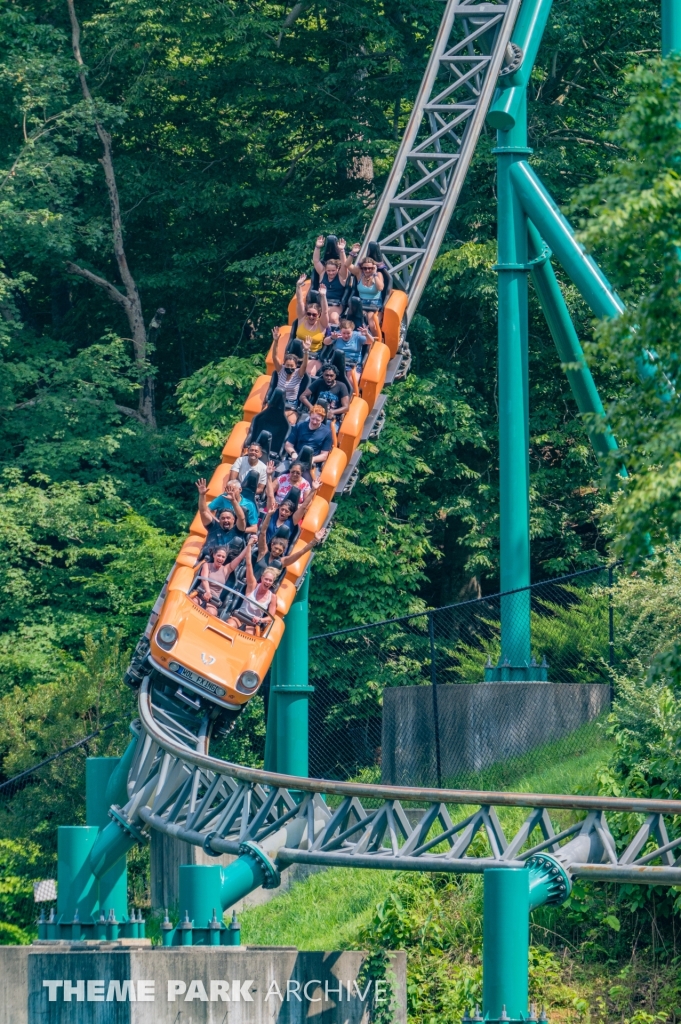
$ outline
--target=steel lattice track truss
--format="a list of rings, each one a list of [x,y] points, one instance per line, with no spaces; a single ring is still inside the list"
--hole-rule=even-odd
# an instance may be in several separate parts
[[[668,822],[681,813],[681,801],[675,801],[415,789],[293,778],[235,765],[207,756],[206,732],[186,729],[152,702],[146,679],[140,694],[140,725],[137,751],[128,782],[129,800],[125,808],[115,808],[115,821],[134,833],[149,827],[203,848],[208,854],[239,853],[245,843],[256,844],[280,869],[293,863],[466,873],[478,873],[493,865],[521,865],[545,852],[561,864],[569,876],[649,883],[681,884],[681,836],[669,839]],[[637,814],[643,818],[635,838],[618,852],[606,816],[623,812]],[[522,807],[530,812],[508,837],[498,817],[499,808]],[[556,832],[550,810],[570,811],[577,820]]]
[[[398,286],[409,294],[408,317],[416,308],[460,193],[500,74],[514,70],[519,56],[509,44],[520,0],[509,0],[508,4],[485,3],[479,4],[448,0],[431,56],[400,147],[368,233],[368,239],[380,239],[381,250]]]

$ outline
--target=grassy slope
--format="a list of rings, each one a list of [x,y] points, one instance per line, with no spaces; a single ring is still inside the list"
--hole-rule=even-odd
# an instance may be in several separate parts
[[[377,903],[385,899],[395,878],[394,872],[337,868],[315,875],[267,904],[245,911],[241,917],[243,942],[247,944],[294,945],[301,949],[318,949],[327,950],[347,948],[357,944],[359,931],[371,920]],[[595,768],[606,758],[608,746],[601,743],[579,757],[564,760],[558,759],[552,766],[517,779],[513,788],[521,792],[566,793],[590,790]]]

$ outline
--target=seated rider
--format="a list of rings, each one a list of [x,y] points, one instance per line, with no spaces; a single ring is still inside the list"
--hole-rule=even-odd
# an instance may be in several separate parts
[[[239,457],[235,460],[229,475],[229,481],[237,480],[243,485],[244,480],[249,471],[256,470],[258,473],[258,480],[257,493],[263,493],[266,482],[266,465],[262,460],[263,453],[260,445],[253,441],[248,447],[246,454]]]
[[[336,307],[340,310],[342,306],[348,278],[348,270],[346,266],[345,245],[345,240],[341,238],[337,239],[338,259],[325,252],[322,257],[321,249],[325,241],[324,236],[320,235],[317,239],[313,255],[313,263],[319,277],[319,286],[325,286],[327,300],[329,308]]]
[[[306,274],[302,274],[296,284],[297,320],[292,326],[291,339],[288,346],[290,350],[295,340],[302,343],[309,339],[310,344],[308,369],[311,374],[316,373],[319,367],[319,355],[321,351],[325,329],[328,325],[328,306],[326,298],[326,289],[324,285],[319,291],[319,301],[307,301],[310,296],[303,297],[303,288],[307,280]]]
[[[307,497],[310,490],[310,483],[303,477],[303,465],[299,462],[294,462],[288,472],[282,473],[274,482],[274,500],[279,505],[290,493],[292,488],[297,488],[300,494],[300,502],[304,501]],[[271,460],[267,466],[267,477],[268,481],[274,477],[275,463]]]
[[[312,466],[321,466],[326,460],[333,446],[333,441],[330,426],[325,422],[325,411],[323,407],[316,405],[311,408],[309,420],[297,423],[292,429],[284,446],[286,452],[292,461],[297,460],[299,452],[304,446],[308,446],[312,451]]]
[[[338,369],[333,363],[323,363],[321,377],[315,378],[301,397],[301,402],[309,410],[320,401],[326,402],[329,419],[336,417],[340,419],[349,408],[349,393],[346,384],[338,380]]]
[[[283,365],[278,355],[280,332],[280,327],[275,327],[272,332],[274,341],[272,352],[272,357],[277,378],[276,387],[285,393],[285,416],[291,424],[295,424],[297,420],[298,397],[301,384],[306,373],[311,343],[309,338],[303,339],[303,354],[302,361],[299,366],[296,356],[290,352],[285,353]]]
[[[277,531],[284,527],[289,531],[285,554],[289,551],[297,538],[299,531],[299,524],[302,520],[311,502],[314,495],[321,485],[321,481],[314,481],[304,501],[300,503],[300,494],[297,488],[291,488],[289,495],[278,506],[273,497],[273,485],[268,477],[268,508],[260,529],[264,532],[266,543],[268,546]],[[280,532],[279,536],[284,537],[284,533]]]
[[[266,538],[266,531],[262,528],[258,536],[257,561],[255,552],[253,553],[255,578],[259,579],[262,573],[266,568],[273,567],[280,569],[284,569],[322,542],[325,538],[328,531],[324,529],[317,531],[314,538],[295,553],[286,554],[288,542],[290,538],[288,528],[283,526],[280,533],[277,529],[268,544]],[[280,580],[284,576],[283,571]]]
[[[350,273],[357,279],[357,293],[362,303],[372,335],[377,338],[380,332],[378,314],[383,306],[383,293],[385,282],[382,272],[378,270],[375,260],[367,255],[356,265],[352,264],[349,268]],[[349,255],[353,262],[360,250],[360,244],[354,244]]]
[[[241,629],[251,635],[257,635],[258,627],[267,627],[271,622],[276,612],[277,600],[274,588],[281,571],[271,566],[264,569],[258,581],[255,577],[252,560],[252,551],[256,537],[250,536],[246,549],[246,582],[245,595],[241,604],[226,621],[229,626]]]
[[[237,537],[243,537],[246,527],[246,520],[244,512],[235,495],[231,496],[217,516],[212,514],[208,507],[206,500],[207,484],[205,479],[201,478],[195,482],[199,495],[199,512],[202,523],[207,531],[206,540],[199,556],[200,559],[205,557],[218,546],[227,546]]]
[[[213,513],[219,513],[222,509],[232,507],[240,507],[245,518],[245,526],[240,528],[247,534],[256,534],[259,512],[253,499],[242,494],[242,484],[237,480],[232,480],[226,476],[223,484],[224,492],[212,501],[208,507]]]
[[[209,615],[217,616],[220,606],[225,595],[224,587],[231,574],[245,557],[248,549],[245,545],[239,554],[228,562],[229,552],[227,547],[220,545],[213,550],[212,561],[203,563],[201,569],[196,592],[190,596],[190,600],[205,610]]]

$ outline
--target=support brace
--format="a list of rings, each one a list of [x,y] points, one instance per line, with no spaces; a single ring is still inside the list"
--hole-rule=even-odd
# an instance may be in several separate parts
[[[624,312],[624,305],[592,258],[575,239],[573,230],[556,205],[527,161],[522,160],[513,164],[509,171],[515,192],[525,213],[535,225],[542,237],[548,244],[596,316],[600,318],[614,318]]]

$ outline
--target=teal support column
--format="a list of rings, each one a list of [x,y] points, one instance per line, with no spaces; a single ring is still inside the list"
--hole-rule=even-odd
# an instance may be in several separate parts
[[[309,767],[309,694],[314,691],[308,682],[308,645],[309,641],[308,612],[309,571],[286,618],[286,628],[275,657],[270,693],[275,703],[275,742],[276,772],[307,778]]]
[[[264,760],[264,770],[273,772],[277,770],[276,740],[277,722],[277,693],[276,689],[277,669],[277,653],[270,670],[270,676],[268,706]]]
[[[529,427],[527,234],[526,219],[512,184],[511,173],[513,166],[528,155],[526,124],[526,97],[524,89],[514,124],[508,131],[499,131],[497,137],[498,249],[498,356],[501,592],[515,591],[528,586],[530,582],[529,495]],[[528,590],[502,597],[501,616],[501,656],[498,666],[485,669],[486,680],[520,681],[531,678],[530,596]]]
[[[104,800],[107,807],[107,823],[103,824],[90,856],[91,870],[96,877],[100,878],[105,874],[138,843],[143,844],[148,840],[136,826],[130,824],[120,812],[114,810],[113,805],[123,807],[127,802],[127,776],[134,757],[138,739],[136,735],[130,742],[123,755],[111,773],[106,788]]]
[[[179,865],[179,910],[181,920],[187,914],[195,929],[209,929],[215,910],[221,916],[222,911],[221,896],[224,871],[220,866]]]
[[[518,160],[510,170],[510,174],[514,188],[524,211],[537,228],[541,236],[548,244],[596,316],[600,318],[619,316],[624,310],[624,305],[592,258],[586,252],[583,246],[575,239],[573,230],[526,160]]]
[[[91,872],[89,858],[99,832],[99,828],[92,826],[59,826],[58,831],[58,861],[57,868],[58,888],[57,913],[62,922],[72,921],[76,913],[81,923],[91,922],[92,915],[98,910],[98,887],[96,879]]]
[[[97,827],[100,832],[108,826],[109,822],[108,810],[112,803],[127,802],[127,791],[124,786],[128,771],[125,766],[120,770],[122,762],[127,762],[128,769],[134,753],[136,740],[132,740],[123,758],[110,757],[88,758],[86,762],[86,820],[88,825]],[[126,859],[122,856],[114,866],[99,877],[99,907],[106,915],[113,909],[115,918],[120,922],[128,919],[127,865]]]
[[[675,51],[681,51],[681,0],[662,0],[661,11],[661,33],[662,53],[665,57]]]
[[[484,873],[483,918],[483,1017],[487,1020],[499,1020],[505,1014],[512,1021],[524,1021],[528,1016],[529,916],[529,871],[525,868],[487,868]]]
[[[264,864],[255,858],[248,855],[242,855],[224,871],[221,892],[221,906],[224,912],[256,889],[264,886],[267,881],[267,873]]]
[[[561,362],[570,365],[566,372],[571,389],[580,413],[604,417],[604,409],[590,371],[585,361],[583,351],[562,292],[551,264],[549,255],[532,266],[532,281],[538,296]],[[586,427],[593,449],[599,457],[605,457],[619,447],[611,430],[599,431]],[[530,222],[528,226],[530,242],[530,256],[532,260],[540,259],[544,248],[544,243],[535,226]]]
[[[522,61],[518,70],[512,74],[499,78],[499,85],[487,116],[487,122],[494,129],[507,131],[514,127],[525,115],[525,93],[552,5],[552,0],[523,0],[512,35],[512,41],[522,50]]]

